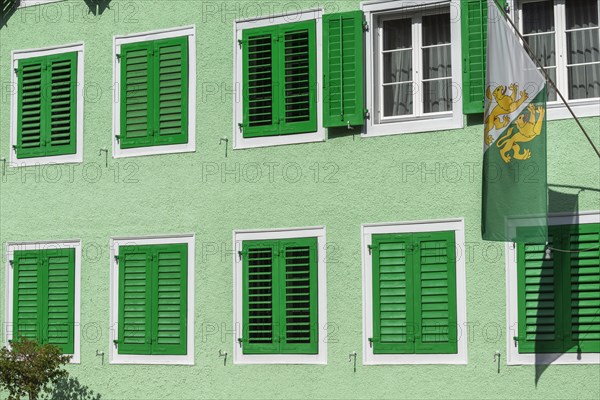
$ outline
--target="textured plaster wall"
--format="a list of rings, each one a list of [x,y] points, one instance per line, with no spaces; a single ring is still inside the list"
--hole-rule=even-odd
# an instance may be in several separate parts
[[[80,238],[85,248],[82,269],[82,331],[81,364],[67,367],[80,382],[109,399],[190,398],[537,398],[600,398],[600,366],[552,366],[544,370],[536,387],[534,366],[506,366],[504,246],[480,242],[481,120],[469,118],[463,130],[370,138],[332,133],[326,142],[228,152],[228,158],[218,139],[232,136],[232,25],[235,18],[323,6],[329,11],[358,9],[359,1],[272,1],[113,1],[100,17],[89,13],[86,2],[75,0],[17,11],[0,30],[0,79],[2,83],[0,118],[0,157],[9,158],[9,96],[10,52],[15,49],[28,49],[83,41],[85,45],[85,73],[88,90],[85,104],[84,163],[70,166],[9,169],[1,181],[1,242]],[[360,224],[365,223],[440,219],[465,217],[466,239],[472,251],[466,262],[468,319],[473,327],[469,333],[468,366],[361,366],[362,341]],[[217,357],[219,348],[232,354],[232,312],[232,233],[233,229],[298,227],[326,225],[329,248],[327,271],[328,313],[331,328],[327,366],[268,365],[236,366]],[[96,349],[108,354],[109,296],[109,238],[115,236],[186,233],[197,234],[195,322],[196,326],[195,366],[143,366],[101,365]],[[111,148],[112,37],[117,35],[196,24],[198,63],[197,152],[190,154],[167,155],[111,160],[107,169],[98,149]],[[600,163],[572,120],[549,123],[549,183],[577,187],[553,189],[577,196],[579,210],[600,210]],[[583,119],[595,142],[600,144],[600,119]],[[357,373],[353,373],[347,354],[359,352]],[[1,315],[4,320],[4,269],[0,275]],[[501,373],[492,361],[495,350],[502,351]],[[219,331],[207,336],[202,330],[217,326]]]

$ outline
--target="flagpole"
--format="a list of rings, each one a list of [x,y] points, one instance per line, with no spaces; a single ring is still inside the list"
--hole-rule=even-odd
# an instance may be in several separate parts
[[[555,83],[550,77],[546,70],[541,64],[535,54],[530,47],[527,42],[502,6],[499,4],[498,0],[493,0],[497,7],[501,12],[504,17],[509,23],[513,29],[522,41],[524,46],[530,55],[534,55],[533,59],[536,64],[542,71],[547,81],[551,83],[552,86],[561,99],[564,104],[567,108],[586,137],[588,141],[600,159],[600,152],[579,120],[561,92],[560,92]],[[489,16],[489,10],[488,13]]]

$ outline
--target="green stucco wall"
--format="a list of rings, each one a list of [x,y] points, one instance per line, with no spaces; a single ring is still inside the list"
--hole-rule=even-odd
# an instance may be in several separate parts
[[[480,241],[481,155],[482,117],[465,118],[465,129],[372,138],[332,133],[326,142],[245,150],[229,150],[227,159],[219,138],[232,136],[233,20],[256,15],[324,6],[327,12],[358,9],[358,0],[320,1],[205,1],[113,0],[100,17],[90,14],[85,1],[75,0],[18,10],[0,30],[0,79],[2,86],[0,117],[0,157],[9,158],[10,91],[10,51],[78,42],[85,42],[86,95],[84,125],[84,164],[54,167],[8,168],[0,187],[0,242],[80,238],[83,245],[81,322],[82,326],[81,364],[68,366],[69,372],[106,399],[193,398],[554,398],[600,398],[600,365],[534,367],[506,365],[506,311],[504,246]],[[362,366],[361,223],[444,219],[454,217],[465,218],[467,249],[467,315],[471,327],[468,339],[468,366]],[[239,229],[300,227],[326,225],[328,248],[327,280],[328,320],[333,329],[328,341],[328,365],[233,365],[231,356],[226,367],[218,356],[219,348],[233,354],[232,321],[232,230]],[[108,365],[109,287],[109,241],[110,237],[186,233],[196,232],[195,366]],[[197,152],[110,160],[106,169],[101,148],[111,149],[112,121],[112,36],[196,24],[198,61]],[[578,210],[600,210],[600,163],[573,120],[548,123],[548,179],[552,189],[576,197]],[[582,122],[600,144],[600,118],[586,118]],[[0,275],[1,322],[4,318],[4,266]],[[358,370],[354,374],[347,354],[358,351]],[[502,351],[500,374],[492,360],[496,350]],[[571,210],[566,201],[552,207],[554,211]],[[95,350],[106,352],[104,366]],[[219,333],[202,334],[216,327]]]

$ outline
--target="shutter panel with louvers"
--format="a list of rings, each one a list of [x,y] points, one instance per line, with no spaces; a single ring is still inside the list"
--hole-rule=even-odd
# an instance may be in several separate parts
[[[415,269],[413,276],[415,289],[414,294],[414,314],[416,325],[415,352],[421,354],[457,354],[456,277],[455,239],[454,232],[442,232],[422,233],[413,235],[413,265]]]
[[[564,348],[563,325],[562,270],[559,258],[560,254],[553,252],[546,254],[546,244],[539,244],[519,243],[517,247],[518,277],[518,347],[519,353],[527,353],[562,352]],[[564,244],[555,228],[549,230],[548,246],[563,249]]]
[[[15,251],[13,260],[14,264],[14,282],[13,286],[14,290],[13,307],[13,339],[17,340],[23,337],[32,340],[41,340],[42,336],[43,316],[42,307],[42,256],[40,251]]]
[[[154,97],[153,88],[153,42],[127,44],[121,47],[121,105],[120,116],[121,120],[120,137],[120,147],[123,149],[148,146],[153,143],[153,101]]]
[[[323,20],[324,91],[324,127],[342,127],[363,125],[365,116],[364,97],[364,70],[363,66],[364,54],[363,27],[364,16],[361,11],[324,15]]]
[[[461,0],[461,19],[463,67],[463,112],[466,114],[484,113],[485,84],[486,64],[487,18],[487,0]],[[499,0],[500,4],[505,8],[506,0]]]
[[[42,91],[46,87],[44,70],[45,66],[45,58],[33,58],[19,61],[18,74],[18,95],[17,140],[16,154],[17,158],[41,157],[45,155],[44,118],[44,112],[42,99],[45,97]]]
[[[152,314],[153,318],[152,327],[152,354],[177,355],[187,355],[187,244],[172,244],[153,246],[154,269],[153,274],[153,295]]]
[[[276,73],[279,63],[277,55],[277,27],[268,27],[248,30],[244,30],[242,43],[243,53],[244,110],[243,137],[250,137],[274,135],[278,135],[278,98],[276,92],[278,77]]]
[[[570,227],[566,234],[568,247],[565,247],[573,253],[564,253],[562,267],[570,272],[570,277],[565,280],[565,303],[571,307],[568,315],[571,321],[565,321],[570,328],[567,334],[568,351],[595,352],[600,352],[600,224],[583,224]]]
[[[277,318],[279,314],[279,304],[277,296],[279,292],[277,275],[279,256],[279,248],[275,242],[243,241],[243,248],[243,350],[244,354],[260,354],[277,353],[279,349],[279,322]]]
[[[155,145],[161,145],[180,144],[187,143],[188,137],[188,37],[183,37],[161,40],[154,43],[155,63],[154,101],[155,105]]]
[[[47,323],[43,342],[58,346],[62,350],[64,354],[74,354],[74,269],[75,249],[71,248],[68,249],[54,249],[46,251],[46,256],[45,271],[47,282],[47,286],[45,287],[43,305]]]
[[[279,297],[281,305],[280,309],[281,343],[280,353],[299,354],[318,354],[317,279],[317,238],[312,238],[281,241],[280,253],[279,274],[281,284],[279,285],[280,293]]]
[[[413,257],[410,250],[411,234],[399,234],[397,235],[374,235],[372,240],[373,292],[373,354],[414,353],[414,324],[412,300],[414,288],[407,282],[412,282],[413,268]]]
[[[278,68],[280,72],[279,85],[280,106],[279,110],[279,134],[289,134],[315,132],[317,128],[316,97],[317,93],[316,80],[316,21],[309,21],[283,25],[279,26],[278,44],[279,48],[279,64]]]
[[[46,155],[51,156],[76,153],[77,81],[77,53],[73,52],[47,57],[47,75],[46,86],[49,92],[47,95],[46,112],[47,119],[44,124],[46,133]]]
[[[151,354],[151,317],[152,287],[151,282],[152,246],[121,246],[119,250],[119,315],[118,350],[119,354]]]

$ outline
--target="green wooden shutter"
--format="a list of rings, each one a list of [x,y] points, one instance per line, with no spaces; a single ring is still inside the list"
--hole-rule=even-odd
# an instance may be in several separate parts
[[[188,37],[183,37],[160,40],[154,43],[154,110],[155,145],[183,144],[188,142],[188,90],[189,86],[188,47]]]
[[[463,112],[466,114],[475,114],[484,112],[485,85],[486,61],[487,21],[487,0],[461,0],[461,14],[463,69]],[[498,0],[503,7],[507,6],[505,0]]]
[[[43,314],[42,305],[42,289],[43,285],[42,268],[42,263],[43,259],[40,251],[15,251],[13,261],[13,293],[13,339],[18,340],[23,337],[32,340],[42,341],[42,318]]]
[[[317,94],[316,59],[316,20],[280,25],[278,34],[279,60],[278,70],[280,76],[278,89],[280,98],[279,117],[279,135],[289,134],[317,132],[317,121],[316,98]]]
[[[279,247],[275,241],[244,241],[242,253],[243,257],[243,340],[242,350],[244,354],[270,354],[279,352],[279,301],[278,297],[279,289],[279,283],[277,277],[279,258]]]
[[[251,137],[277,135],[279,131],[279,104],[276,92],[279,77],[277,73],[279,67],[278,50],[278,35],[276,26],[244,30],[242,34],[243,82],[243,116],[244,120],[242,126],[244,138]]]
[[[565,322],[567,326],[567,339],[569,351],[594,352],[600,352],[600,224],[583,224],[573,226],[565,232],[568,245],[567,249],[573,253],[563,253],[562,269],[570,272],[570,276],[564,279],[564,302],[568,307],[570,320],[565,317]]]
[[[77,52],[47,56],[47,77],[46,84],[49,91],[45,105],[46,120],[44,125],[46,145],[46,156],[52,156],[76,153],[77,101]]]
[[[518,301],[518,349],[520,353],[549,353],[564,351],[563,312],[563,273],[560,260],[560,253],[554,252],[546,253],[546,244],[519,243],[517,247]],[[548,246],[563,249],[565,244],[556,228],[549,230]]]
[[[372,345],[374,354],[414,353],[415,347],[414,339],[413,286],[408,283],[413,281],[413,257],[410,248],[412,243],[410,234],[386,234],[382,235],[373,235],[371,251],[372,255],[373,281],[373,332]]]
[[[364,17],[362,11],[353,11],[344,13],[328,14],[324,15],[323,20],[324,96],[323,102],[325,127],[341,127],[363,125],[365,118],[364,93],[364,51],[363,28]]]
[[[317,238],[303,238],[299,239],[280,241],[280,248],[279,277],[280,283],[279,288],[281,340],[280,353],[285,354],[318,354],[318,323],[317,242]]]
[[[152,354],[169,355],[187,355],[187,244],[153,245],[153,259],[152,318]]]
[[[47,282],[44,286],[42,302],[45,326],[44,335],[44,343],[55,345],[61,349],[64,354],[74,354],[74,334],[75,270],[75,248],[55,249],[45,251],[44,274]]]
[[[120,246],[119,251],[119,311],[118,334],[118,354],[151,354],[152,292],[151,278],[152,274],[152,246]]]
[[[446,232],[436,232],[413,234],[413,253],[415,270],[413,275],[414,293],[414,315],[416,332],[415,339],[415,352],[419,354],[457,354],[457,327],[455,234],[453,231]]]
[[[45,110],[43,106],[44,90],[47,86],[45,72],[46,62],[44,57],[19,60],[17,73],[18,77],[17,132],[16,157],[19,158],[40,157],[45,155],[45,144],[44,130]]]
[[[149,146],[154,143],[153,103],[155,94],[153,85],[154,67],[153,62],[154,46],[152,41],[122,45],[120,58],[121,66],[121,84],[120,117],[121,121],[119,142],[122,149]]]

